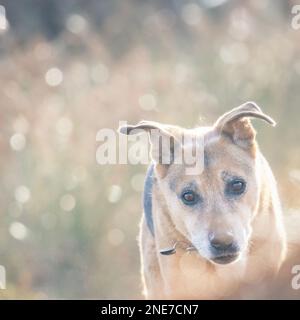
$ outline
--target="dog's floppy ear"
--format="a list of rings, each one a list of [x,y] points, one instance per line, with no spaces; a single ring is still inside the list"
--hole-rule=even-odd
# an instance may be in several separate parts
[[[254,102],[247,102],[235,108],[221,116],[216,122],[214,126],[220,133],[225,135],[231,138],[234,143],[244,148],[249,148],[254,145],[256,132],[253,127],[249,119],[250,118],[256,118],[261,119],[275,127],[276,123],[272,118],[267,115],[263,113],[259,106]]]
[[[126,125],[119,128],[119,132],[126,135],[137,134],[145,132],[149,134],[151,145],[151,156],[154,161],[164,169],[166,169],[174,160],[175,149],[180,145],[180,143],[175,136],[174,133],[176,131],[177,127],[170,126],[156,122],[152,121],[142,121],[135,125]]]

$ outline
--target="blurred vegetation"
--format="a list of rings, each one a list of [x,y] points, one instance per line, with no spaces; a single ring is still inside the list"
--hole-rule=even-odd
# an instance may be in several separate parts
[[[258,140],[277,177],[285,213],[293,221],[299,221],[300,159],[299,145],[300,135],[299,127],[300,33],[291,27],[291,8],[295,1],[263,0],[248,1],[204,0],[185,1],[49,0],[6,0],[1,3],[5,7],[8,24],[7,30],[0,30],[1,113],[0,122],[0,204],[0,264],[7,268],[7,290],[0,290],[1,298],[141,298],[138,249],[136,239],[141,211],[141,195],[145,166],[100,166],[95,161],[97,131],[102,128],[117,128],[120,120],[136,122],[142,119],[155,120],[189,127],[210,124],[223,112],[248,100],[254,100],[279,123],[274,129],[257,122]],[[290,231],[294,246],[299,243],[298,229]]]

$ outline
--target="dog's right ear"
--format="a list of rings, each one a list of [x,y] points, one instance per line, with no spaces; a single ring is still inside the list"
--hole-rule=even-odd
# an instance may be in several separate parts
[[[176,148],[180,146],[180,142],[174,135],[170,126],[156,122],[152,121],[142,121],[135,125],[129,125],[121,126],[118,130],[120,133],[128,135],[136,134],[140,134],[144,132],[149,133],[149,138],[151,145],[151,156],[153,160],[158,166],[161,172],[168,168],[169,165],[174,162],[174,157]],[[172,130],[174,131],[175,126]]]

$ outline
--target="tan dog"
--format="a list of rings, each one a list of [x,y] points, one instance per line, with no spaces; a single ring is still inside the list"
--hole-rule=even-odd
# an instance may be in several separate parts
[[[144,204],[145,214],[141,220],[140,248],[145,297],[151,299],[168,298],[183,298],[200,299],[238,297],[249,298],[262,296],[265,288],[262,284],[276,274],[285,256],[286,243],[281,210],[275,181],[270,167],[258,148],[255,138],[255,132],[248,117],[259,118],[273,125],[276,123],[253,102],[247,102],[220,117],[212,127],[188,129],[144,121],[134,126],[120,127],[120,132],[127,134],[137,133],[132,129],[141,129],[155,132],[150,137],[151,144],[158,131],[162,136],[170,139],[171,162],[167,164],[161,163],[163,151],[154,146],[152,150],[153,163],[148,172],[145,185]],[[182,135],[199,137],[204,143],[203,155],[204,161],[204,169],[200,175],[186,175],[185,164],[175,164],[175,150],[186,148],[195,148],[195,145],[182,145]]]

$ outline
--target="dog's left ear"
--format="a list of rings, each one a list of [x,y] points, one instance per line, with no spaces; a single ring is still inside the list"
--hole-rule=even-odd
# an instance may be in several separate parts
[[[255,140],[256,132],[251,123],[249,118],[256,118],[261,119],[275,127],[276,123],[272,118],[265,114],[255,102],[246,102],[240,106],[235,108],[221,116],[216,122],[214,126],[220,133],[225,135],[231,138],[233,142],[241,147],[246,149],[250,148],[255,144]]]

